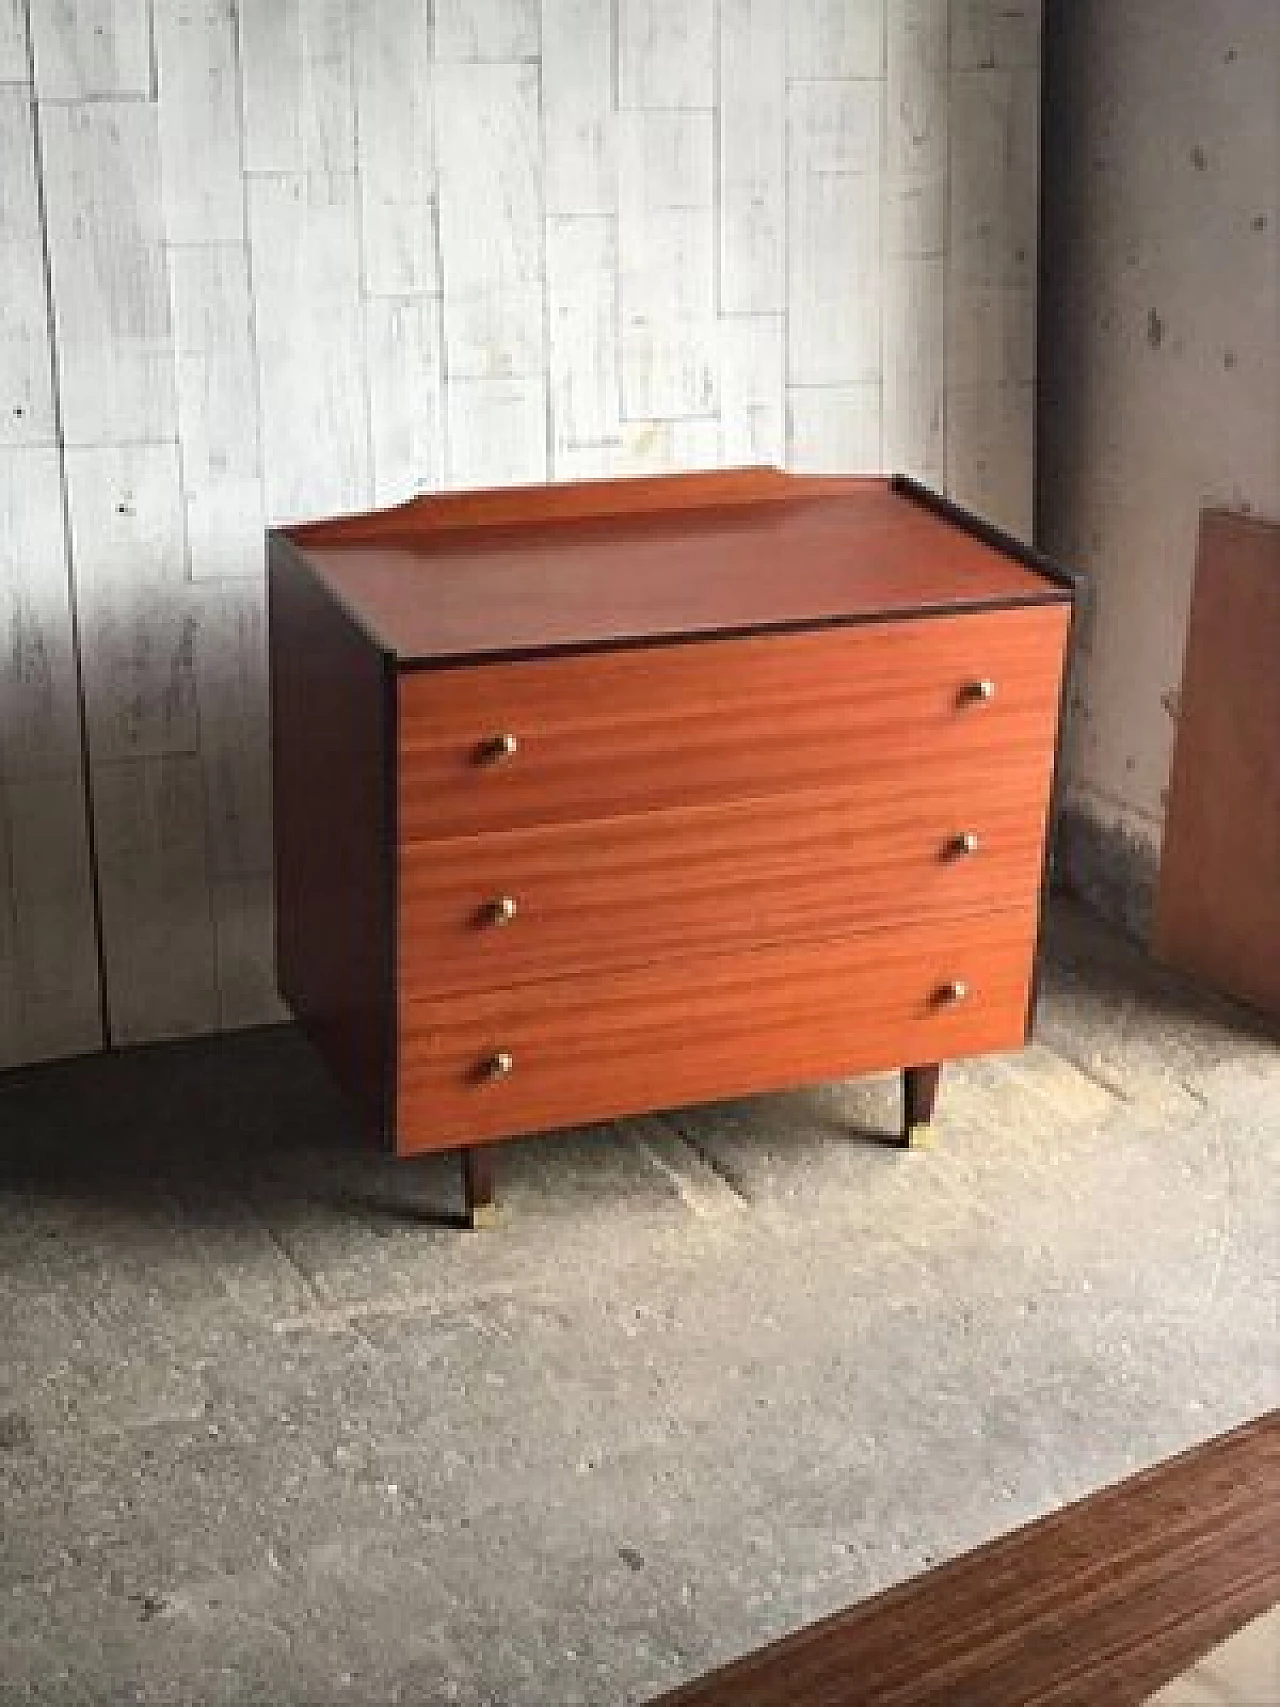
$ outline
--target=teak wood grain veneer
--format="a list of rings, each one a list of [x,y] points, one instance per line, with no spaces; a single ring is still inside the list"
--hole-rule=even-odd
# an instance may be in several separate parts
[[[1005,777],[994,767],[981,838],[968,828],[973,789],[942,777],[922,807],[904,803],[897,778],[860,790],[794,794],[781,812],[775,799],[736,799],[724,805],[625,815],[584,823],[570,842],[555,826],[402,845],[400,864],[400,989],[409,998],[592,971],[604,940],[618,961],[670,963],[693,953],[744,951],[767,944],[1032,904],[1039,889],[1042,840],[1040,793],[1015,765]],[[509,899],[511,907],[495,911],[494,897]]]
[[[471,1210],[492,1190],[480,1142],[664,1105],[902,1066],[908,1133],[929,1122],[942,1059],[1015,1046],[1026,1038],[1072,581],[1012,540],[907,481],[816,479],[743,471],[422,498],[395,509],[271,532],[269,558],[279,982],[371,1130],[400,1154],[462,1148]]]
[[[1280,1595],[1280,1413],[1272,1413],[1072,1504],[661,1697],[652,1707],[1074,1707],[1136,1707],[1219,1643],[1275,1605]],[[1272,1707],[1280,1697],[1280,1669],[1275,1689],[1247,1699],[1258,1707]]]

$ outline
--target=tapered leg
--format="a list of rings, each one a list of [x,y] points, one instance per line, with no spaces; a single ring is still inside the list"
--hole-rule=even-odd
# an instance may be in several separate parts
[[[921,1147],[929,1142],[933,1117],[941,1076],[941,1064],[934,1063],[912,1066],[903,1070],[903,1128],[900,1142],[905,1148]]]
[[[463,1148],[460,1152],[462,1167],[465,1215],[468,1224],[474,1230],[490,1228],[498,1223],[498,1211],[495,1195],[493,1158],[493,1145]]]

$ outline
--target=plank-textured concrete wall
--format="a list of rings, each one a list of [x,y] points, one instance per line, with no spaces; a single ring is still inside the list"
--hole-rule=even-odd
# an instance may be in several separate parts
[[[1030,517],[1040,0],[434,0],[0,0],[0,604],[10,640],[0,657],[0,1065],[98,1046],[190,1033],[273,1018],[262,532],[265,523],[390,502],[423,490],[766,460],[821,470],[909,469],[1025,531]]]
[[[1046,146],[1039,523],[1044,546],[1093,576],[1093,603],[1083,628],[1070,744],[1062,861],[1072,880],[1140,934],[1145,929],[1159,854],[1201,506],[1224,505],[1280,517],[1280,4],[1267,0],[1051,0],[1046,10]]]

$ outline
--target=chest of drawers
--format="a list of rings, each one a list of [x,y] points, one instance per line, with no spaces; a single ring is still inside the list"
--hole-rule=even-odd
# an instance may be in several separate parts
[[[374,1134],[398,1153],[461,1149],[472,1216],[492,1202],[488,1141],[672,1105],[893,1068],[904,1070],[904,1139],[928,1125],[943,1060],[1016,1046],[1027,1036],[1059,705],[1072,603],[1072,582],[1002,536],[906,481],[812,479],[759,470],[426,498],[383,512],[273,531],[268,538],[279,987]]]

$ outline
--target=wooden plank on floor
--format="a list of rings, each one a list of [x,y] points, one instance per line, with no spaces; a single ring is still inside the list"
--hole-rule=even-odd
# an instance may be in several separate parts
[[[904,1707],[1132,1707],[1280,1598],[1280,1412],[1272,1414],[1048,1516],[661,1698],[653,1707]]]
[[[1153,951],[1162,962],[1280,1017],[1280,673],[1280,524],[1217,510],[1202,515],[1197,567],[1190,612],[1153,932]]]
[[[37,193],[33,108],[29,91],[21,87],[0,87],[0,276],[5,281],[0,292],[0,446],[51,445],[56,439],[48,323],[48,304],[43,243]]]
[[[168,441],[177,435],[169,284],[164,252],[155,107],[147,103],[115,100],[42,106],[40,130],[58,354],[63,431],[68,446]]]

